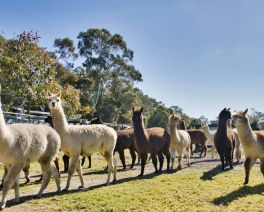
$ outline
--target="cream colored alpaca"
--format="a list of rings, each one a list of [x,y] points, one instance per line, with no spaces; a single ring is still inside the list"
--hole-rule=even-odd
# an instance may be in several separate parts
[[[59,134],[61,138],[61,148],[63,152],[71,157],[70,166],[68,172],[68,178],[66,186],[64,190],[68,190],[73,173],[77,170],[82,185],[78,188],[83,188],[84,185],[81,166],[79,162],[79,155],[87,156],[92,154],[96,152],[100,152],[104,157],[107,162],[108,168],[108,176],[106,184],[109,185],[110,178],[112,171],[114,177],[113,181],[116,181],[116,166],[113,162],[113,154],[116,143],[117,135],[114,129],[101,124],[89,125],[68,125],[61,103],[61,94],[49,94],[49,109],[50,109],[54,127]]]
[[[178,130],[177,127],[180,123],[181,122],[181,118],[180,117],[173,114],[172,114],[169,119],[170,133],[171,138],[170,143],[170,151],[172,164],[171,165],[171,169],[173,169],[174,160],[176,156],[176,150],[178,154],[178,162],[179,162],[177,170],[182,168],[182,160],[184,148],[186,150],[186,154],[187,162],[188,166],[190,166],[190,151],[191,139],[189,134],[184,130]]]
[[[2,201],[0,206],[0,210],[4,208],[6,203],[6,197],[11,187],[14,186],[15,194],[15,200],[19,202],[19,175],[22,169],[27,165],[33,162],[38,161],[41,166],[43,174],[43,181],[41,187],[37,196],[41,196],[44,190],[47,186],[49,182],[51,175],[53,175],[55,179],[57,186],[58,191],[60,191],[60,182],[58,173],[53,163],[53,161],[60,147],[60,138],[58,134],[51,127],[44,125],[22,124],[18,124],[6,125],[3,114],[0,108],[0,161],[4,164],[7,169],[7,174],[3,183]]]
[[[256,159],[260,159],[260,165],[261,171],[264,177],[264,131],[252,131],[247,114],[247,109],[243,112],[235,112],[233,116],[232,117],[233,122],[236,126],[240,141],[243,147],[246,159],[244,164],[245,168],[245,179],[244,184],[247,184],[249,180],[249,175],[250,171],[256,160]]]
[[[211,152],[212,159],[214,159],[214,154],[217,153],[216,150],[214,143],[214,136],[216,132],[217,131],[212,131],[210,130],[207,122],[203,120],[201,120],[201,127],[207,139],[207,143],[211,145],[212,146],[210,150]]]

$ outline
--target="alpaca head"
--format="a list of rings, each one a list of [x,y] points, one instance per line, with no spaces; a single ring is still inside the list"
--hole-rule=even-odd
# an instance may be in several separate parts
[[[178,116],[174,114],[172,114],[169,119],[169,125],[171,126],[175,126],[179,125],[182,121],[182,119]]]
[[[241,112],[235,112],[232,117],[232,121],[235,126],[238,127],[239,127],[245,123],[249,122],[248,121],[248,117],[247,114],[248,110],[247,108],[244,112],[240,111]]]
[[[219,122],[222,121],[226,123],[227,120],[230,119],[231,119],[231,115],[230,108],[227,109],[225,108],[220,112],[219,117]]]
[[[61,91],[56,94],[53,94],[49,92],[48,94],[49,102],[48,104],[50,111],[59,110],[59,109],[61,106]]]
[[[136,123],[140,123],[142,121],[143,117],[142,115],[143,111],[143,107],[140,107],[142,108],[138,111],[135,111],[134,106],[132,109],[133,114],[132,119],[134,126]]]

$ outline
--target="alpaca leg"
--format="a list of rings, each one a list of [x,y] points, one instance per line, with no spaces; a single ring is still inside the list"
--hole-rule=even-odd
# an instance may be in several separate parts
[[[19,202],[19,174],[15,180],[14,186],[15,194],[15,201],[18,202]]]
[[[4,166],[4,173],[2,178],[2,182],[0,186],[2,189],[3,185],[3,184],[8,172],[6,166]]]
[[[181,170],[182,168],[182,164],[183,150],[182,149],[178,149],[178,168],[177,169]]]
[[[159,152],[158,155],[160,167],[159,170],[160,173],[162,170],[164,161],[164,157],[162,152]]]
[[[193,144],[190,144],[190,148],[191,156],[193,156]]]
[[[25,176],[26,180],[25,184],[29,183],[30,181],[29,174],[29,170],[30,166],[28,163],[28,165],[23,168],[23,169]]]
[[[88,168],[91,168],[91,155],[89,155],[88,157],[87,155],[89,163]]]
[[[232,168],[233,170],[232,159],[232,153],[231,151],[228,155],[227,153],[226,159],[229,164],[231,170]]]
[[[245,178],[244,185],[248,184],[249,180],[249,177],[250,171],[256,160],[257,159],[255,159],[248,157],[247,157],[244,164],[245,172]]]
[[[16,179],[19,177],[19,173],[20,173],[24,165],[22,164],[17,164],[12,167],[9,169],[8,167],[8,171],[5,179],[3,185],[2,196],[2,200],[0,206],[0,210],[4,209],[6,204],[6,197],[10,189],[14,184]],[[16,196],[16,198],[19,198],[19,196]]]
[[[41,196],[43,192],[46,188],[50,180],[51,176],[51,166],[50,162],[40,162],[41,167],[42,171],[42,182],[41,187],[39,191],[37,196],[40,197],[41,197]]]
[[[68,171],[68,177],[65,189],[63,190],[66,191],[69,189],[71,179],[76,169],[77,164],[79,161],[79,155],[75,155],[71,157],[70,164]]]
[[[126,168],[125,159],[124,150],[120,150],[118,151],[120,159],[122,163],[124,171]]]
[[[263,175],[264,177],[264,158],[261,158],[260,161],[260,168]]]
[[[111,174],[114,170],[113,158],[113,154],[109,153],[110,152],[106,152],[105,151],[104,156],[107,162],[108,168],[108,175],[106,183],[106,185],[109,185],[110,181]],[[116,181],[116,179],[113,180]],[[115,173],[114,174],[115,176]]]
[[[85,162],[85,157],[86,159],[85,155],[83,158],[82,156],[81,165],[82,166],[83,166]]]
[[[68,157],[65,153],[63,156],[64,168],[64,172],[68,172],[69,164],[69,155]]]
[[[166,156],[167,162],[167,171],[171,170],[170,169],[170,165],[171,155],[169,151],[168,151],[163,154]]]
[[[157,155],[155,154],[151,154],[152,162],[154,166],[155,170],[155,173],[158,173],[157,162]]]
[[[207,148],[205,143],[202,143],[202,149],[204,153],[203,157],[206,157],[206,154],[207,154]],[[202,155],[202,154],[201,154]],[[202,157],[202,156],[201,157]]]
[[[80,162],[78,161],[76,166],[76,170],[79,176],[81,184],[81,186],[79,186],[79,190],[80,189],[84,188],[84,182],[82,172],[82,168]]]
[[[57,188],[57,192],[60,192],[61,191],[60,182],[60,175],[58,169],[54,163],[52,163],[51,166],[50,171],[51,169],[51,174],[54,178],[56,183]]]
[[[176,154],[175,150],[170,149],[171,161],[171,170],[173,170],[174,161],[176,156]]]
[[[130,154],[132,159],[132,163],[130,168],[133,169],[136,159],[136,154],[134,148],[129,148]]]
[[[145,154],[143,153],[140,154],[141,160],[141,172],[139,176],[143,176],[144,174],[144,170],[148,155],[147,154],[146,152]]]
[[[189,167],[191,163],[190,158],[190,148],[188,145],[186,148],[186,154],[187,164]],[[182,153],[181,154],[182,156]]]
[[[54,161],[54,164],[57,170],[59,176],[60,178],[60,170],[59,163],[59,159],[57,156]]]
[[[213,161],[214,157],[215,147],[213,147],[215,146],[211,147],[211,157]]]
[[[225,166],[225,158],[223,154],[220,155],[221,154],[219,154],[221,162],[222,166],[222,170],[224,170]]]
[[[138,153],[137,154],[138,159],[137,164],[140,164],[141,160],[141,155],[142,154]]]

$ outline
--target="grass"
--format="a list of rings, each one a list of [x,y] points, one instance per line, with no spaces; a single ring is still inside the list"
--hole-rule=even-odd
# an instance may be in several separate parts
[[[214,167],[199,166],[199,162],[191,168],[187,168],[176,173],[164,173],[160,175],[155,175],[151,173],[153,169],[150,163],[147,166],[147,174],[141,178],[136,177],[139,173],[139,166],[137,170],[121,171],[118,172],[119,181],[114,185],[105,187],[106,173],[101,172],[105,164],[102,158],[93,157],[92,163],[93,171],[86,171],[84,176],[86,184],[91,186],[81,191],[77,190],[79,183],[78,175],[74,177],[72,186],[69,192],[66,193],[54,194],[55,188],[55,182],[51,181],[47,193],[43,198],[39,199],[34,198],[31,194],[36,193],[40,185],[32,184],[21,188],[22,191],[21,196],[25,195],[20,204],[9,203],[9,209],[13,211],[18,210],[30,211],[34,209],[40,211],[264,211],[263,198],[264,190],[263,177],[257,164],[252,170],[251,173],[249,186],[243,186],[244,171],[242,165],[237,166],[232,170],[221,172],[219,167]],[[65,185],[66,175],[64,174],[62,178],[62,184]],[[33,166],[33,170],[38,167]],[[10,198],[13,198],[13,191],[12,194]]]

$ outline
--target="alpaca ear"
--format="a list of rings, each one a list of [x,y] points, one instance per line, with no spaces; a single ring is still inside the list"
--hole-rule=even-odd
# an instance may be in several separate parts
[[[247,114],[248,110],[247,108],[243,113],[244,116]]]
[[[227,111],[230,111],[230,108],[228,108]]]
[[[47,94],[48,98],[52,96],[51,92],[49,90]]]
[[[140,112],[141,114],[143,111],[143,107],[141,107]]]
[[[135,110],[133,106],[132,109],[133,114]]]

